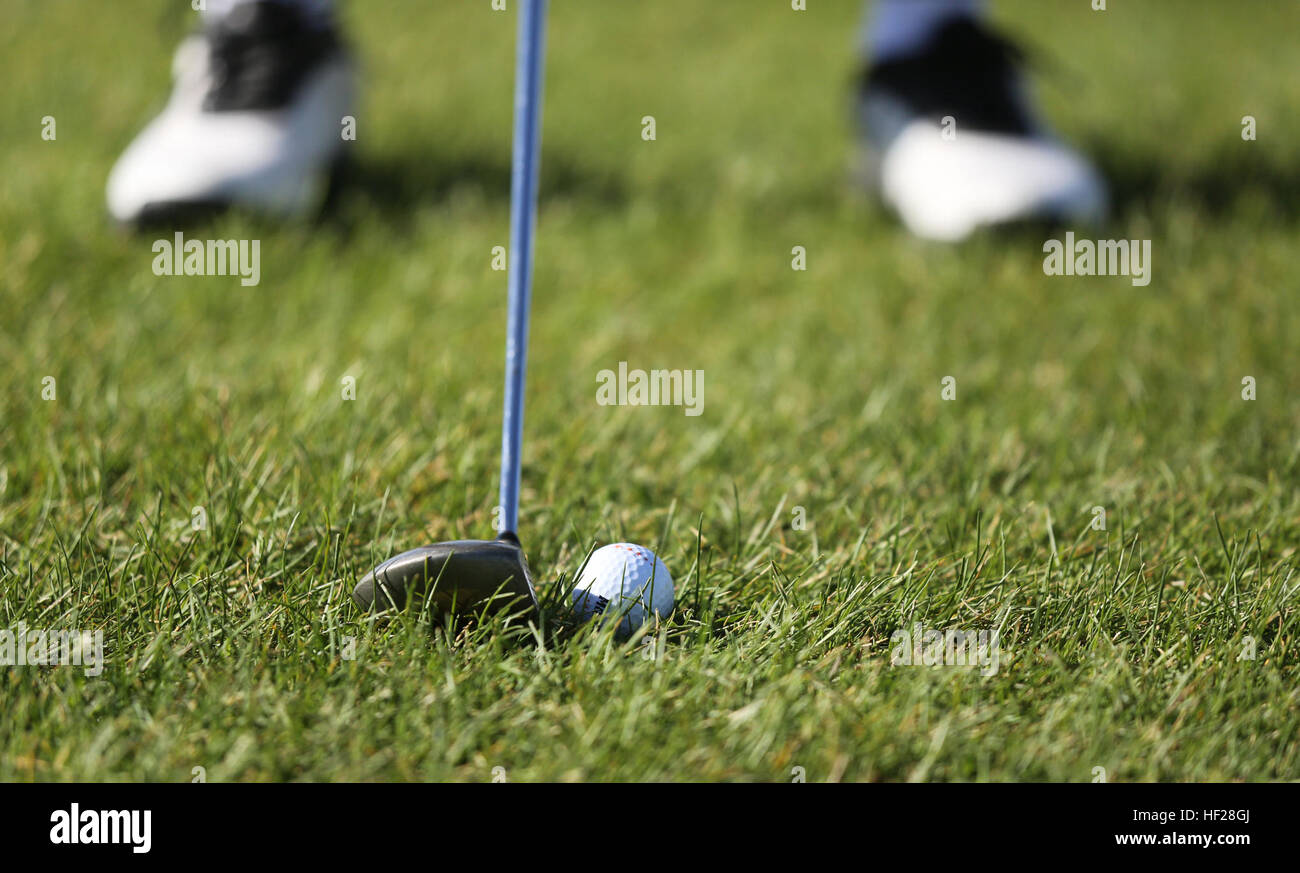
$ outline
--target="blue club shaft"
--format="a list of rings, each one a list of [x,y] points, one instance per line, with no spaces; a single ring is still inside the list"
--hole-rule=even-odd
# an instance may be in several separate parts
[[[505,368],[505,383],[500,494],[502,532],[517,533],[527,349],[540,152],[544,43],[547,0],[519,0],[519,9],[516,60],[511,196],[511,219],[508,273],[508,317]]]

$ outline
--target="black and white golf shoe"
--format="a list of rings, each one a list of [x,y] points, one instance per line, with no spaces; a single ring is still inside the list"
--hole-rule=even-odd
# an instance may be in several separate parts
[[[108,208],[113,217],[124,223],[146,223],[176,215],[234,204],[282,215],[301,215],[319,206],[328,185],[329,173],[342,152],[344,117],[354,114],[355,72],[333,26],[309,21],[295,5],[272,2],[241,3],[180,44],[173,63],[174,89],[167,106],[131,143],[110,174],[107,187]]]
[[[1031,219],[1095,222],[1106,212],[1106,191],[1102,178],[1083,157],[1054,139],[1034,117],[1023,89],[1020,51],[969,16],[959,15],[937,29],[931,39],[916,52],[879,61],[865,69],[858,91],[857,112],[866,149],[868,179],[913,233],[926,238],[951,241],[963,239],[979,227]]]

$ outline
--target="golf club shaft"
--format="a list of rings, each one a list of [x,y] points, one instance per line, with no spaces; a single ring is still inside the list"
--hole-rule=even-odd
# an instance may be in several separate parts
[[[530,312],[534,233],[539,169],[545,24],[547,0],[520,0],[517,41],[511,196],[511,222],[508,276],[508,311],[500,498],[503,532],[517,533],[528,330]]]

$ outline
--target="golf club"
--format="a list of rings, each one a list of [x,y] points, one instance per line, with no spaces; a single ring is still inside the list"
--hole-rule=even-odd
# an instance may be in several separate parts
[[[355,601],[365,609],[403,608],[412,598],[426,598],[436,615],[506,609],[518,614],[537,614],[537,597],[517,533],[526,363],[538,178],[546,0],[520,0],[518,20],[512,166],[510,251],[508,267],[508,310],[500,494],[501,532],[496,540],[466,540],[443,542],[416,548],[386,560],[361,579],[352,593]]]

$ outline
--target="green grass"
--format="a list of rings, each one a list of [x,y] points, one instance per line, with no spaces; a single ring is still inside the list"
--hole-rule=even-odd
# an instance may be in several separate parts
[[[656,547],[678,579],[679,607],[654,649],[556,625],[514,646],[492,624],[450,639],[409,619],[368,621],[347,598],[356,578],[385,555],[428,541],[488,534],[496,496],[505,275],[489,269],[491,247],[506,244],[513,20],[482,1],[448,4],[368,0],[345,10],[368,75],[355,182],[327,218],[288,226],[236,214],[192,230],[192,236],[262,240],[262,284],[153,276],[150,236],[118,233],[103,216],[103,180],[116,155],[165,97],[169,53],[190,22],[177,3],[22,0],[0,34],[3,170],[0,187],[0,626],[102,630],[109,664],[98,679],[71,668],[3,668],[0,779],[185,781],[201,765],[210,780],[487,780],[502,766],[510,780],[788,780],[799,766],[810,780],[1091,780],[1098,766],[1113,780],[1293,779],[1300,775],[1296,543],[1300,543],[1300,371],[1296,364],[1300,98],[1293,43],[1300,16],[1293,4],[1192,2],[995,4],[999,20],[1050,58],[1038,92],[1056,127],[1096,156],[1116,185],[1116,213],[1097,236],[1153,239],[1153,283],[1043,276],[1041,229],[1016,229],[950,248],[916,242],[847,183],[853,141],[847,120],[857,3],[711,2],[553,3],[521,532],[544,594],[553,598],[593,543],[628,539]],[[596,372],[618,364],[705,370],[705,413],[596,406]],[[931,628],[1001,629],[998,673],[890,666],[891,633],[918,621]],[[1258,142],[1239,138],[1244,114],[1258,118]],[[808,271],[790,270],[792,246],[807,247]],[[642,116],[656,116],[658,141],[640,139]],[[44,115],[57,117],[57,141],[39,138]],[[957,379],[957,400],[940,399],[944,376]],[[1257,379],[1258,399],[1241,399],[1244,376]],[[1106,508],[1107,530],[1092,530],[1093,506]],[[340,399],[343,377],[356,378],[356,400]],[[198,505],[210,526],[190,529]]]

